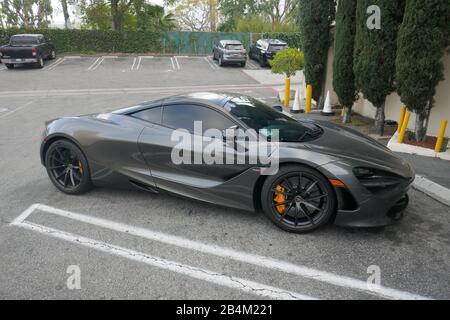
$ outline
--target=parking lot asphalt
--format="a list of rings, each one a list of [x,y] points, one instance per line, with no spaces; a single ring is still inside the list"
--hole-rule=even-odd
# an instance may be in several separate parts
[[[53,187],[39,159],[39,142],[45,121],[57,117],[102,112],[173,94],[192,91],[219,90],[242,92],[270,102],[275,102],[273,89],[258,82],[234,66],[221,68],[208,57],[159,57],[121,56],[117,57],[62,57],[49,63],[41,70],[28,67],[11,70],[0,70],[2,85],[0,89],[0,257],[0,298],[49,299],[95,298],[102,299],[136,298],[141,299],[269,299],[283,298],[309,299],[382,299],[423,298],[450,299],[450,221],[449,208],[415,190],[410,191],[410,203],[404,219],[395,225],[374,229],[347,229],[330,225],[314,233],[303,235],[289,234],[278,229],[260,213],[247,212],[205,204],[165,194],[154,195],[141,192],[99,188],[83,196],[69,196],[61,193]],[[67,286],[69,265],[80,267],[81,289],[70,290]],[[372,289],[365,284],[372,266],[380,267],[381,287]],[[256,63],[246,67],[258,71]]]

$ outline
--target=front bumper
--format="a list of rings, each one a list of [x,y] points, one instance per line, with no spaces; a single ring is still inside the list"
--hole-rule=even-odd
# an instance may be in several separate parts
[[[15,59],[9,58],[5,59],[1,58],[1,62],[5,64],[20,64],[37,63],[38,61],[38,59],[36,58],[23,58]]]
[[[346,188],[335,188],[337,196],[338,204],[337,212],[334,222],[336,225],[348,227],[379,227],[389,225],[401,219],[409,202],[408,193],[415,176],[414,172],[409,166],[405,167],[404,178],[399,184],[376,192],[366,189],[352,173],[352,166],[344,163],[332,163],[321,167],[345,184]]]

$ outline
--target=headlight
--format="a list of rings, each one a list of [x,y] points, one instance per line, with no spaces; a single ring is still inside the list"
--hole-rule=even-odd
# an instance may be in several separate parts
[[[363,186],[372,191],[376,191],[380,189],[392,187],[400,184],[403,180],[402,178],[396,175],[376,169],[359,167],[353,169],[354,176],[355,175]]]

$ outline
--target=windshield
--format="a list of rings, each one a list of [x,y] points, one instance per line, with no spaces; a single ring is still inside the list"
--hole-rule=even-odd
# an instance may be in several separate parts
[[[38,44],[38,38],[34,37],[18,36],[13,36],[10,41],[10,44],[14,46],[21,46]]]
[[[226,49],[229,50],[241,50],[243,49],[243,45],[239,44],[228,44],[230,45],[226,45]]]
[[[245,96],[241,96],[231,100],[225,105],[225,109],[229,111],[234,116],[242,121],[248,126],[263,135],[269,140],[273,134],[273,129],[279,129],[279,142],[299,142],[308,141],[318,137],[324,132],[316,123],[304,121],[300,122],[280,112],[258,100]]]

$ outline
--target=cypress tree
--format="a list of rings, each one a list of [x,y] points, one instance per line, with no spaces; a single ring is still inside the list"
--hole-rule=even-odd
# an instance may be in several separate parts
[[[404,8],[404,0],[357,0],[356,25],[356,36],[355,41],[354,64],[355,81],[357,89],[377,108],[375,124],[380,134],[384,134],[384,127],[385,117],[384,110],[386,97],[395,90],[394,84],[396,51],[397,51],[397,36],[400,25],[402,21]],[[369,7],[375,6],[380,9],[380,24],[379,28],[369,28],[368,23],[372,16],[367,13]]]
[[[326,73],[326,67],[329,47],[331,42],[330,29],[330,24],[334,21],[336,0],[299,0],[299,25],[302,36],[302,48],[305,58],[305,67],[304,71],[307,84],[313,85],[313,97],[320,105],[319,98],[323,97],[323,91]]]
[[[417,141],[421,141],[425,138],[430,111],[433,106],[433,99],[436,87],[440,81],[444,79],[442,58],[448,43],[448,28],[450,24],[449,14],[450,0],[407,0],[406,4],[404,20],[401,26],[398,37],[398,52],[396,62],[396,74],[398,90],[402,101],[408,108],[416,113],[415,135]]]
[[[353,104],[358,99],[355,83],[355,78],[353,68],[353,57],[355,37],[356,27],[355,21],[356,17],[356,6],[357,0],[339,0],[338,9],[336,15],[336,28],[334,54],[333,71],[333,87],[344,109],[343,123],[347,123],[351,122],[351,111]]]

